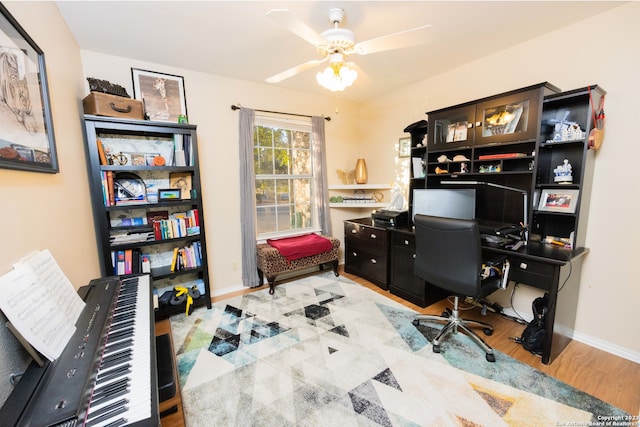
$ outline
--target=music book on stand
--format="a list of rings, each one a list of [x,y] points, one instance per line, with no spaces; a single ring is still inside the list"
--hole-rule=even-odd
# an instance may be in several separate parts
[[[85,305],[71,283],[53,257],[48,249],[30,254],[15,264],[12,270],[0,277],[0,308],[11,324],[10,330],[19,332],[18,339],[24,344],[23,339],[38,352],[51,361],[55,360],[62,352],[76,329],[75,325]],[[27,348],[33,356],[32,350]]]

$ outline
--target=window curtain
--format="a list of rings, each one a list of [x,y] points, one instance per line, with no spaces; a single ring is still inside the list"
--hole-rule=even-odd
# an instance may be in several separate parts
[[[329,198],[328,193],[328,185],[326,163],[326,159],[324,118],[316,116],[311,117],[313,144],[312,148],[313,164],[315,165],[314,178],[314,192],[313,196],[318,208],[319,221],[319,225],[324,235],[331,235],[331,223],[328,202]]]
[[[255,182],[255,175],[253,157],[253,142],[255,110],[246,108],[240,108],[239,125],[240,196],[241,237],[242,241],[242,277],[243,285],[249,287],[256,287],[261,285],[257,272],[256,245],[256,237],[257,233],[255,196],[254,192]]]

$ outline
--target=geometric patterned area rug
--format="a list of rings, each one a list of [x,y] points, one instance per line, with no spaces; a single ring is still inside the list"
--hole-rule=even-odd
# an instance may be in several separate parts
[[[276,286],[274,295],[269,295],[267,289],[215,303],[211,309],[198,308],[189,316],[173,316],[171,322],[186,422],[190,426],[497,426],[505,425],[526,426],[595,425],[602,419],[625,419],[626,413],[600,400],[496,351],[496,363],[487,363],[483,351],[461,334],[442,343],[442,353],[433,353],[430,341],[438,330],[425,326],[415,327],[411,322],[415,312],[346,278],[326,272]]]

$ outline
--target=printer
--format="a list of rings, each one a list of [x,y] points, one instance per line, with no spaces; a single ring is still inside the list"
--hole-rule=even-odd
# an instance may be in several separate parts
[[[385,209],[381,209],[371,212],[372,219],[376,225],[391,227],[400,227],[408,225],[408,210],[401,211]]]

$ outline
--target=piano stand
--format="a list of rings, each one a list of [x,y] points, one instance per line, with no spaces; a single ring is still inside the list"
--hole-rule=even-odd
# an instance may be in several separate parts
[[[156,346],[158,369],[158,377],[159,409],[161,421],[163,427],[183,427],[185,423],[179,386],[179,382],[173,349],[170,324],[169,318],[155,322]],[[170,367],[166,364],[169,363]]]

